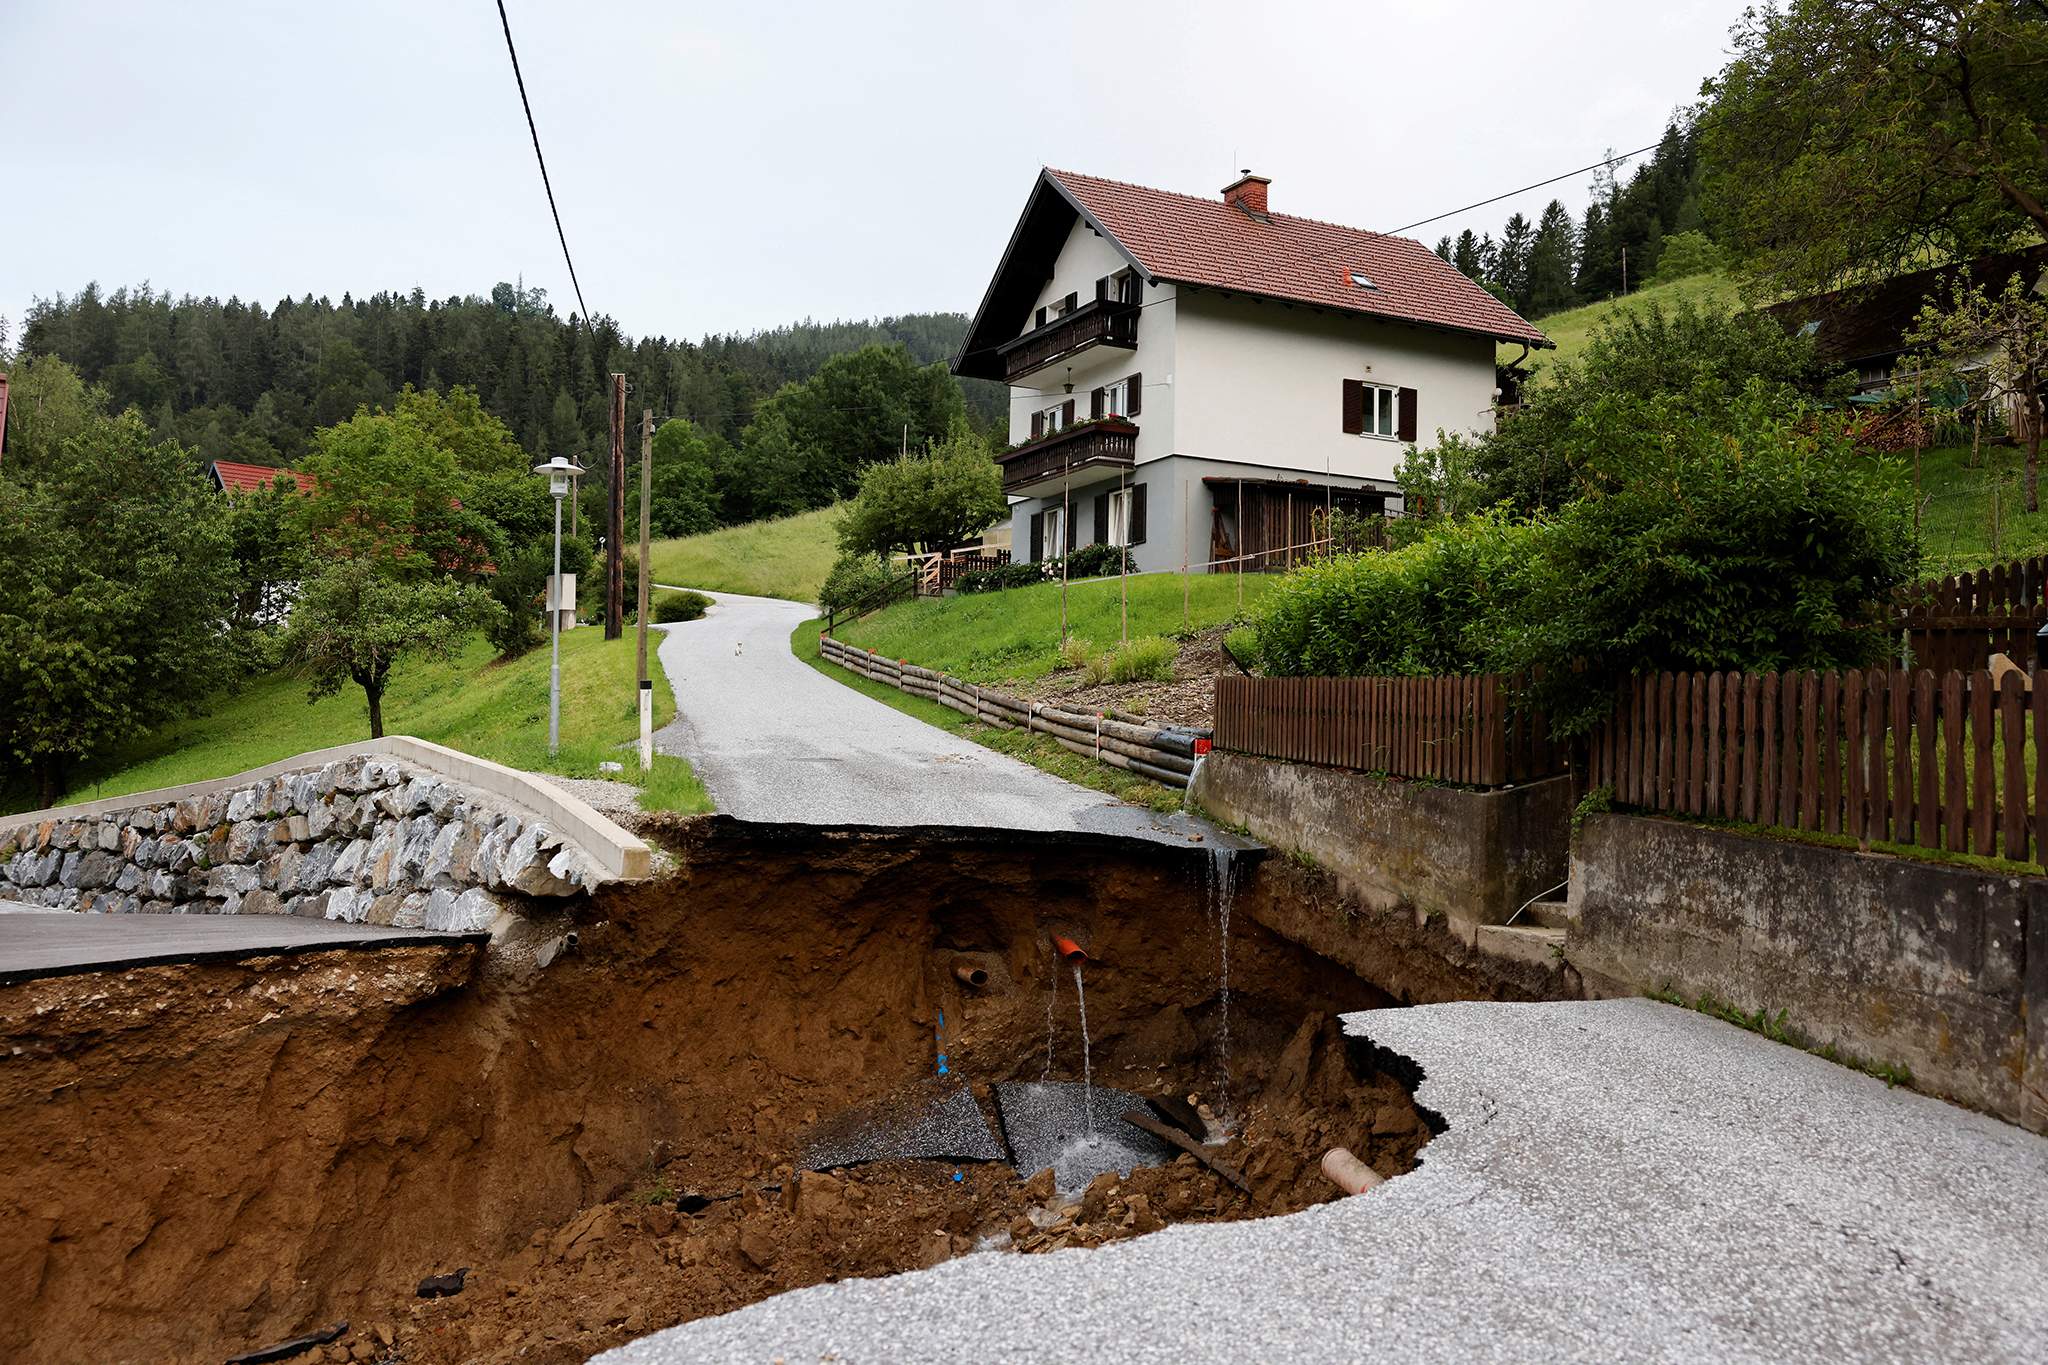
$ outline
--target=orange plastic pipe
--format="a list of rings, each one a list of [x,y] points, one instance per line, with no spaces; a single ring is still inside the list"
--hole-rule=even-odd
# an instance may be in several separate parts
[[[1057,954],[1062,960],[1073,963],[1087,962],[1090,956],[1079,944],[1069,937],[1061,936],[1054,936],[1053,941]]]

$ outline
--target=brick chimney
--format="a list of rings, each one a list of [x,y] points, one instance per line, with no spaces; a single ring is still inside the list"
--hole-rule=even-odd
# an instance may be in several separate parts
[[[1267,193],[1271,178],[1255,175],[1247,167],[1238,178],[1222,190],[1224,202],[1240,209],[1259,221],[1266,221],[1268,216]]]

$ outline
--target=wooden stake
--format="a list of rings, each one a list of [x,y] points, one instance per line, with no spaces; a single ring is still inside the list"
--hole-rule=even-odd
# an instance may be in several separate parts
[[[611,640],[622,638],[624,594],[623,562],[625,458],[624,454],[626,377],[623,373],[612,373],[611,423],[606,612],[604,639]]]

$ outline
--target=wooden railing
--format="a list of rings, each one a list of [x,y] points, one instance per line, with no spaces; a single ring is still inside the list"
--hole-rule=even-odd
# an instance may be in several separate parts
[[[1218,677],[1214,714],[1216,748],[1277,759],[1478,786],[1498,786],[1556,775],[1566,770],[1567,750],[1552,739],[1543,713],[1527,702],[1524,678],[1491,674],[1472,676],[1312,678]]]
[[[1139,304],[1110,299],[1097,299],[1081,305],[1076,310],[997,347],[1007,381],[1014,382],[1024,375],[1094,345],[1105,344],[1128,349],[1137,345],[1137,327],[1141,310]]]
[[[1617,804],[1653,811],[1710,817],[2026,862],[2041,862],[2040,812],[2048,811],[2048,767],[2037,750],[2048,727],[2048,685],[2031,691],[2016,670],[1995,682],[1988,670],[1844,673],[1662,674],[1635,679],[1620,690],[1615,713],[1591,738],[1591,781],[1612,788]]]
[[[996,456],[1006,493],[1071,472],[1102,466],[1134,467],[1138,425],[1122,417],[1107,417],[1081,423],[1034,439]]]

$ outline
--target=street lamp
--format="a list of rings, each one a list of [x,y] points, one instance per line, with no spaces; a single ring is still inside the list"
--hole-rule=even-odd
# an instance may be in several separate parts
[[[548,599],[552,648],[550,679],[548,750],[550,758],[556,756],[559,747],[560,691],[561,545],[562,502],[570,493],[572,479],[585,471],[565,457],[557,456],[547,462],[534,467],[534,472],[548,476],[554,504],[553,576],[549,584]]]

